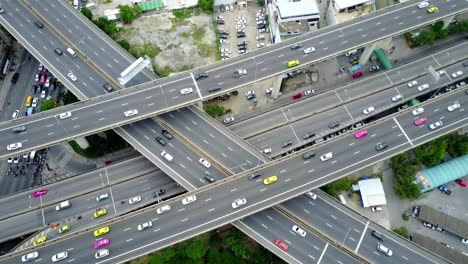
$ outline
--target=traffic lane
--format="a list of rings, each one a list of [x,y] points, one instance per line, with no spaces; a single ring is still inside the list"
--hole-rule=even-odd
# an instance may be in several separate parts
[[[361,97],[366,94],[373,93],[376,89],[384,89],[392,86],[392,83],[388,79],[383,76],[384,72],[383,74],[373,75],[367,78],[362,79],[358,81],[355,81],[351,83],[336,89],[335,90],[342,102],[343,101],[348,101],[357,98]]]
[[[0,237],[0,241],[5,241],[25,235],[31,233],[44,227],[43,215],[41,210],[37,210],[28,212],[19,216],[6,219],[0,221],[0,228],[2,231],[2,236]]]
[[[249,137],[261,132],[264,132],[270,129],[274,126],[280,126],[284,124],[288,121],[287,117],[283,114],[283,110],[281,109],[276,109],[260,115],[244,120],[241,122],[232,124],[228,126],[229,129],[240,137],[245,138]]]
[[[371,115],[385,110],[389,108],[393,105],[397,105],[402,103],[405,100],[403,99],[397,102],[393,102],[392,99],[393,96],[398,95],[400,90],[398,90],[391,88],[371,95],[364,98],[358,99],[349,103],[345,105],[351,115],[354,119],[359,120],[364,119],[369,116],[363,113],[364,110],[370,107],[374,107],[374,113],[370,113]]]
[[[329,91],[307,99],[302,100],[298,102],[285,107],[284,106],[282,111],[290,113],[293,119],[302,118],[308,116],[312,114],[316,114],[325,110],[340,103],[340,98],[337,97],[335,91]],[[313,105],[313,107],[310,106]]]

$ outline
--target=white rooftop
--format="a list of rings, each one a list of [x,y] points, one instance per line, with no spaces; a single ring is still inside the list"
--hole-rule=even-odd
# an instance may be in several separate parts
[[[368,2],[373,2],[373,0],[334,0],[335,4],[335,6],[339,8],[339,9],[343,9],[354,6]]]
[[[383,205],[386,204],[386,200],[384,190],[381,182],[379,178],[374,178],[372,179],[362,180],[358,181],[362,202],[363,207],[365,208],[373,206]]]
[[[307,15],[314,14],[319,14],[319,8],[317,0],[301,0],[296,2],[292,0],[277,0],[279,13],[283,19],[290,17],[294,17]]]

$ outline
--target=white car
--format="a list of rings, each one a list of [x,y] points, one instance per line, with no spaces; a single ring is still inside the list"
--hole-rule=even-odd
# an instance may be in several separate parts
[[[225,53],[232,53],[231,49],[224,48],[220,50],[222,51],[220,52]]]
[[[66,113],[62,113],[59,115],[60,119],[65,119],[71,117],[72,113],[71,115],[71,112],[64,112]]]
[[[462,71],[458,71],[453,73],[452,72],[452,77],[455,78],[460,76],[464,73]]]
[[[190,88],[184,88],[180,90],[181,95],[184,95],[189,94],[193,92],[193,89],[189,87]]]
[[[304,48],[304,53],[307,54],[315,52],[315,48],[314,47],[310,47],[305,49]]]
[[[424,108],[420,107],[421,108],[418,108],[412,111],[413,116],[414,115],[418,115],[424,112]]]
[[[246,204],[246,202],[247,202],[245,198],[238,198],[240,199],[236,199],[232,204],[232,208],[235,209]]]
[[[17,119],[19,116],[19,110],[15,110],[12,115],[12,119]]]
[[[316,194],[310,191],[305,194],[310,198],[314,200],[316,200],[317,196]]]
[[[245,17],[241,16],[237,17],[234,19],[237,21],[241,20],[245,20]]]
[[[194,195],[190,195],[192,196],[189,196],[185,198],[182,200],[182,204],[185,205],[192,203],[196,201],[196,196]]]
[[[388,256],[392,256],[392,251],[386,247],[381,244],[378,244],[377,247],[378,250],[383,253],[387,255]]]
[[[442,121],[437,121],[437,122],[430,124],[429,127],[431,130],[434,130],[442,126],[443,125]]]
[[[265,154],[268,154],[272,152],[271,148],[266,148],[261,151]]]
[[[134,109],[126,111],[125,110],[124,114],[126,117],[130,117],[138,114],[138,110],[137,109]]]
[[[250,95],[255,95],[255,91],[251,90],[249,92],[248,90],[245,94],[246,97]]]
[[[403,98],[401,94],[398,94],[392,97],[392,101],[395,102],[401,100]]]
[[[39,76],[38,72],[35,76],[34,80],[36,81],[34,82],[38,82],[39,80]]]
[[[375,111],[375,109],[372,105],[371,107],[369,107],[363,110],[363,113],[366,115],[370,113]]]
[[[258,43],[257,44],[257,48],[261,48],[265,47],[265,43],[264,42],[260,42]]]
[[[39,99],[38,97],[34,97],[33,101],[32,102],[31,107],[37,107]]]
[[[39,255],[40,254],[36,251],[37,252],[32,252],[22,256],[22,259],[21,257],[22,262],[26,262],[37,258]]]
[[[152,227],[152,222],[150,221],[148,222],[146,222],[137,226],[138,231],[142,231],[148,229]]]
[[[95,258],[98,259],[105,257],[109,255],[109,250],[107,249],[102,249],[98,251],[95,254]]]
[[[382,211],[382,208],[377,206],[378,207],[375,206],[371,208],[371,211],[374,212],[378,212]]]
[[[228,124],[234,121],[234,117],[228,117],[224,119],[223,122],[224,124]]]
[[[271,94],[273,90],[273,89],[271,86],[269,89],[268,87],[265,91],[266,94]]]
[[[8,164],[12,164],[13,162],[13,158],[9,157],[8,160]]]
[[[134,197],[130,199],[129,198],[129,202],[128,200],[129,204],[134,204],[141,201],[141,196],[138,196]]]
[[[41,94],[41,98],[44,99],[46,96],[46,90],[42,90]]]
[[[236,29],[245,29],[245,25],[243,24],[238,24],[237,26],[236,24]]]
[[[51,82],[51,77],[47,77],[46,82],[45,80],[45,85],[43,86],[48,87],[49,87]]]
[[[211,167],[211,163],[205,159],[204,158],[200,158],[199,161],[199,163],[206,167],[206,168],[210,168]]]
[[[165,205],[157,209],[157,213],[160,214],[162,214],[170,211],[171,210],[171,206],[169,205]]]
[[[236,21],[237,25],[241,25],[246,24],[246,20],[240,20]]]
[[[461,238],[461,242],[466,245],[468,245],[468,239],[463,238],[462,240]]]
[[[67,76],[73,81],[76,81],[77,79],[77,78],[74,74],[70,72],[70,74],[69,72]]]
[[[455,103],[447,107],[447,109],[450,113],[451,112],[461,107],[462,106],[458,103]]]
[[[44,67],[42,64],[39,64],[38,69],[38,71],[43,71]]]
[[[106,193],[104,194],[102,194],[96,197],[96,201],[98,202],[102,200],[104,200],[108,198],[108,194]]]
[[[69,252],[66,251],[62,252],[52,256],[52,260],[53,262],[57,262],[64,259],[68,258],[68,253]]]
[[[429,85],[428,84],[424,84],[420,86],[418,86],[418,91],[423,91],[429,88]]]
[[[407,84],[409,88],[410,86],[410,88],[418,84],[418,82],[417,81],[414,81],[410,82]]]
[[[7,150],[11,151],[14,150],[22,148],[22,143],[20,142],[16,142],[18,143],[14,143],[7,146]]]
[[[425,1],[418,3],[418,8],[424,8],[429,6],[429,3]]]
[[[321,161],[325,161],[331,159],[333,157],[332,152],[331,152],[324,154],[320,157]]]
[[[220,39],[220,43],[223,44],[228,44],[229,42],[229,40],[227,39]]]
[[[313,90],[308,90],[303,93],[305,97],[306,96],[311,95],[315,93],[315,91]]]
[[[301,237],[305,237],[306,236],[306,232],[301,228],[296,225],[292,226],[292,231],[301,236]]]

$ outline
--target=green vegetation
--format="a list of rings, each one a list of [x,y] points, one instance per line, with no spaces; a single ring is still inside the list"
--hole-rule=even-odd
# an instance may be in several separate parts
[[[126,5],[121,5],[119,6],[120,14],[120,18],[124,23],[128,23],[129,25],[132,21],[133,23],[134,18],[137,17],[142,14],[142,11],[140,6],[138,5],[133,6],[133,7]]]
[[[220,116],[224,114],[225,112],[225,108],[217,104],[205,104],[203,108],[206,113],[212,117]]]
[[[212,16],[212,24],[214,31],[215,35],[216,51],[216,60],[219,61],[222,59],[221,56],[221,48],[220,37],[220,33],[216,23],[216,21],[213,15]]]
[[[94,23],[104,32],[109,36],[114,39],[115,39],[116,35],[118,32],[118,30],[115,22],[111,21],[108,20],[107,17],[99,17],[98,20],[93,20]]]
[[[407,239],[410,239],[410,235],[409,232],[406,227],[402,226],[402,227],[394,229],[392,231],[397,234]]]
[[[432,45],[434,44],[436,40],[445,39],[448,35],[461,33],[468,32],[468,20],[462,20],[457,24],[453,25],[449,25],[447,28],[443,29],[444,25],[444,21],[439,21],[434,24],[429,30],[422,31],[414,34],[408,32],[404,34],[409,46],[412,48],[425,45],[427,44]]]
[[[54,108],[58,106],[58,104],[53,100],[55,99],[47,99],[49,100],[44,100],[41,102],[40,109],[41,112],[49,110]]]
[[[402,199],[406,199],[413,200],[419,198],[421,195],[419,186],[413,182],[415,178],[416,170],[415,166],[409,163],[409,158],[407,153],[404,153],[391,158],[391,166],[395,175],[396,180],[393,188],[396,194]]]
[[[193,11],[194,10],[190,8],[188,9],[179,10],[175,10],[174,9],[173,14],[177,19],[183,19],[190,18]]]
[[[105,0],[104,3],[112,3],[112,0]]]
[[[113,130],[109,130],[102,133],[105,133],[105,138],[98,135],[91,135],[85,137],[89,143],[90,146],[86,149],[82,149],[75,141],[70,141],[69,143],[76,153],[84,157],[89,158],[96,158],[101,157],[107,154],[129,147],[129,144],[124,140],[115,132]]]
[[[80,12],[86,17],[90,20],[92,21],[93,19],[93,15],[91,10],[85,7],[81,9]]]
[[[149,263],[154,264],[200,264],[204,263],[209,264],[237,264],[241,263],[246,264],[278,264],[284,262],[249,238],[238,230],[233,227],[228,230],[219,232],[208,232],[192,239],[140,258],[130,261],[130,264],[145,264]],[[223,238],[225,242],[223,245]]]
[[[410,218],[407,212],[406,212],[402,214],[402,218],[404,221],[408,221]]]
[[[166,66],[163,68],[159,68],[155,65],[153,65],[153,69],[156,75],[160,77],[166,77],[170,75],[174,71],[170,66]]]
[[[69,91],[65,91],[67,92],[63,92],[58,95],[58,98],[61,102],[62,100],[63,105],[66,105],[74,103],[79,101],[77,97],[72,93]]]
[[[203,11],[208,14],[211,14],[213,11],[213,4],[214,0],[198,0],[198,4]]]
[[[265,5],[265,0],[257,0],[257,3],[260,7],[264,7]]]
[[[336,197],[339,193],[348,191],[351,189],[352,183],[351,179],[345,177],[340,179],[339,179],[327,185],[321,187],[320,189],[327,193],[331,196]]]
[[[157,56],[162,50],[157,46],[152,43],[146,43],[141,47],[127,45],[131,48],[129,48],[129,52],[135,57],[137,58],[143,56],[143,55],[147,55],[148,57],[153,58]]]

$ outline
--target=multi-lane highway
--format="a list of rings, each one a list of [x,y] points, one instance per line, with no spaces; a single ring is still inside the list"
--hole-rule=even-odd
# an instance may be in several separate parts
[[[319,61],[342,52],[347,49],[401,32],[403,26],[407,29],[427,24],[443,17],[462,12],[468,9],[468,2],[452,2],[448,4],[444,0],[432,2],[441,6],[440,11],[434,14],[428,14],[425,9],[419,9],[412,3],[406,3],[356,19],[353,23],[345,23],[329,27],[300,37],[296,40],[302,42],[304,46],[315,46],[317,52],[305,57],[301,50],[291,50],[288,43],[275,45],[257,52],[218,64],[210,65],[202,69],[211,75],[208,79],[195,82],[192,74],[187,73],[144,84],[83,102],[73,106],[67,106],[59,110],[52,110],[46,113],[18,120],[14,123],[2,124],[0,128],[0,135],[11,134],[11,128],[18,125],[25,125],[29,127],[40,126],[39,123],[46,123],[53,126],[69,128],[55,130],[51,132],[40,133],[42,140],[30,139],[24,142],[23,149],[29,149],[55,143],[71,137],[88,134],[143,119],[152,115],[182,107],[202,99],[208,94],[207,89],[215,85],[220,85],[224,87],[222,94],[228,89],[233,89],[239,86],[283,72],[288,71],[283,63],[291,59],[295,59],[300,56],[303,63],[310,63]],[[95,116],[95,121],[84,124],[81,120],[73,119],[73,115],[78,115],[79,111],[82,115]],[[242,78],[233,78],[231,73],[240,67],[246,68],[249,73]],[[180,95],[180,88],[193,87],[196,92],[184,96]],[[72,117],[62,120],[58,118],[57,114],[68,110],[72,111]],[[123,112],[131,109],[136,109],[140,112],[136,116],[125,118]],[[7,9],[3,16],[14,16],[13,12]],[[2,141],[5,146],[14,142]],[[270,66],[262,69],[261,64]],[[6,153],[6,149],[1,149],[2,153]],[[381,24],[387,25],[384,29]],[[362,31],[364,34],[355,34]]]
[[[370,136],[356,141],[353,135],[344,136],[321,146],[315,150],[318,156],[331,151],[334,155],[332,159],[322,162],[317,158],[305,161],[298,155],[285,159],[281,162],[265,167],[262,171],[263,175],[278,175],[279,182],[266,186],[259,180],[254,182],[241,175],[232,179],[224,180],[222,184],[215,184],[196,192],[198,201],[188,206],[182,206],[179,198],[169,203],[172,207],[171,211],[165,214],[157,215],[153,209],[137,213],[128,220],[115,219],[111,229],[110,238],[114,235],[118,238],[133,238],[132,245],[125,245],[125,253],[116,253],[103,261],[110,262],[122,261],[130,258],[177,242],[183,239],[214,228],[226,223],[299,195],[307,190],[329,182],[338,176],[342,176],[359,168],[362,163],[371,164],[405,150],[460,127],[466,126],[468,117],[462,111],[446,112],[446,107],[454,101],[459,101],[463,105],[468,104],[468,97],[463,89],[445,96],[434,99],[422,105],[425,109],[425,114],[428,118],[428,123],[422,126],[417,126],[413,124],[415,117],[410,111],[398,115],[368,127],[369,135],[376,134],[376,138]],[[69,239],[40,250],[45,259],[63,250],[72,248],[69,253],[77,260],[87,262],[93,258],[92,251],[83,245],[92,243],[95,239],[90,231],[81,235],[73,237],[73,242]],[[135,236],[134,225],[153,219],[153,230],[142,232]],[[247,198],[247,204],[235,210],[231,208],[231,203],[237,198]],[[442,119],[445,126],[433,131],[428,128],[428,124]],[[387,150],[380,152],[375,151],[375,145],[382,141],[382,137],[389,146]],[[112,244],[110,250],[118,250],[118,239],[114,249]],[[158,239],[154,242],[153,233],[157,232]],[[399,256],[399,252],[394,252],[394,256]],[[178,221],[172,221],[168,219],[181,219]],[[131,232],[121,230],[130,228]]]

